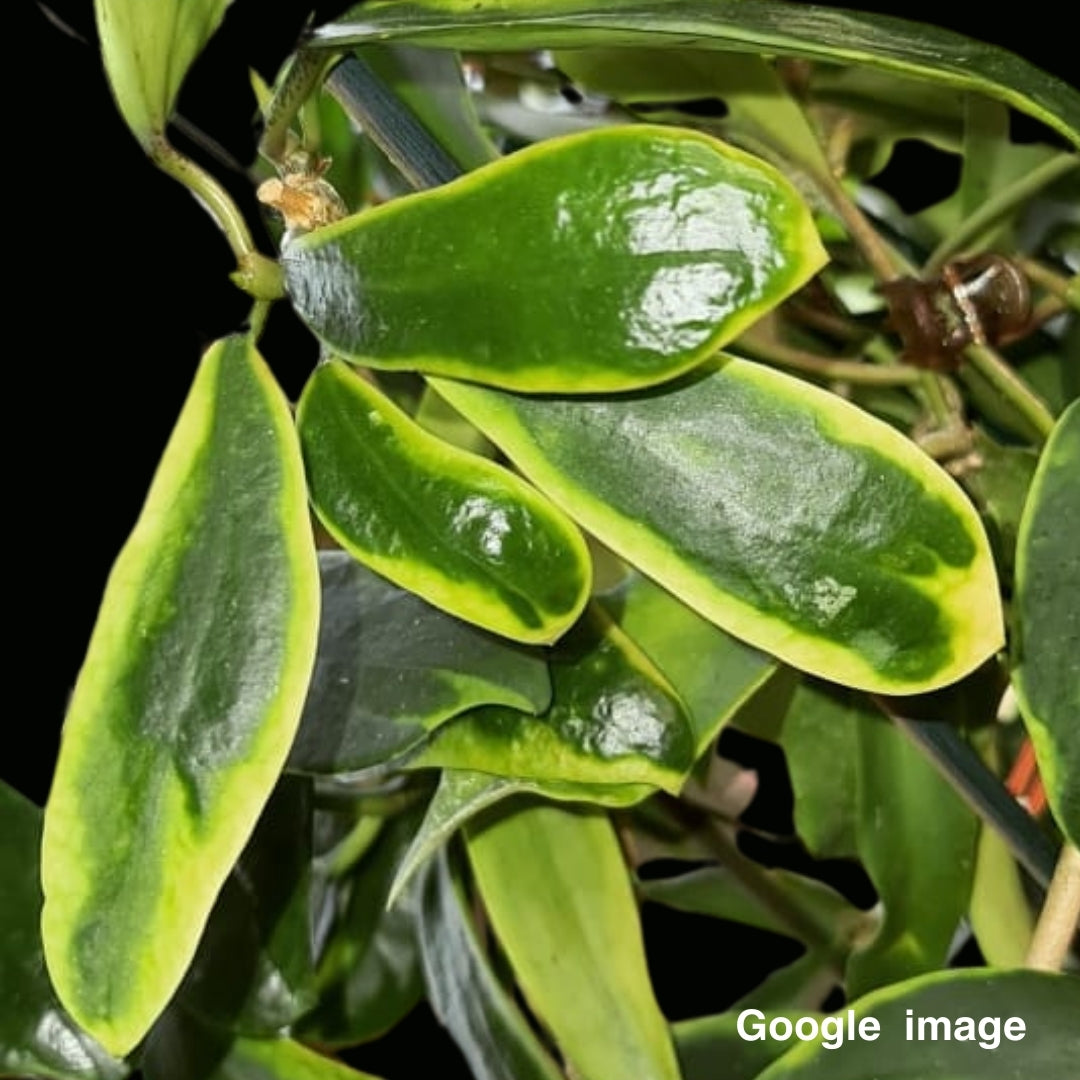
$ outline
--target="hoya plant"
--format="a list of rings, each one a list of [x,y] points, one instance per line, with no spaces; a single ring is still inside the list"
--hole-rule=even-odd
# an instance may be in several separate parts
[[[239,199],[223,153],[177,109],[185,82],[225,17],[229,0],[95,0],[100,55],[120,116],[151,162],[196,195],[233,254],[232,284],[250,310],[204,351],[132,532],[115,561],[72,693],[45,807],[0,784],[0,1075],[90,1080],[339,1080],[417,1076],[417,1053],[394,1030],[461,1052],[437,1072],[486,1080],[784,1080],[837,1077],[1071,1078],[1080,1059],[1080,988],[1073,945],[1080,905],[1080,163],[1080,92],[1003,49],[896,18],[765,0],[372,0],[330,16],[316,8],[281,70],[252,78],[262,136]],[[668,1008],[641,925],[657,911],[684,921],[662,938],[685,982],[739,986],[721,1002]],[[955,168],[930,205],[912,207],[896,187],[896,162],[914,147]],[[302,386],[282,388],[289,348],[271,327],[287,315],[307,338]],[[783,801],[789,784],[793,810],[762,825],[761,800]]]

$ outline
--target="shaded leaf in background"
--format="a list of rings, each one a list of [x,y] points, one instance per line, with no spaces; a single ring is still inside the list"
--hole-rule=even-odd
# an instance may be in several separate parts
[[[614,1077],[633,1077],[637,1080],[680,1080],[669,1030],[656,1002],[648,974],[635,901],[616,835],[608,818],[596,812],[575,812],[554,805],[518,802],[516,806],[505,804],[480,824],[466,829],[467,849],[480,893],[495,932],[508,957],[526,1000],[548,1029],[580,1080],[610,1080]]]
[[[260,1037],[272,1036],[295,1022],[316,1003],[310,903],[312,842],[312,793],[309,779],[284,776],[279,782],[237,864],[220,891],[193,960],[176,997],[181,1006],[207,1022],[237,1034]]]
[[[96,1041],[65,1014],[56,997],[45,968],[40,935],[41,892],[40,877],[41,810],[8,785],[0,781],[0,986],[4,987],[3,1006],[0,1010],[0,1076],[44,1076],[56,1080],[122,1080],[129,1071],[125,1063],[110,1056]]]
[[[846,985],[849,995],[857,997],[877,987],[943,967],[958,925],[967,912],[971,894],[978,820],[954,788],[939,774],[922,753],[900,730],[886,720],[858,717],[858,814],[856,832],[859,854],[884,907],[884,919],[878,936],[863,950],[849,957]]]
[[[1080,652],[1080,495],[1080,404],[1074,402],[1059,420],[1042,453],[1020,526],[1017,548],[1015,612],[1016,628],[1012,649],[1013,683],[1036,753],[1051,808],[1060,827],[1073,844],[1080,844],[1080,667],[1076,659]]]
[[[174,993],[192,957],[217,893],[246,843],[281,771],[296,731],[314,659],[318,624],[319,584],[301,458],[288,403],[248,338],[232,337],[214,344],[206,353],[158,468],[139,520],[114,565],[69,710],[44,824],[42,871],[44,891],[43,938],[50,975],[66,1008],[113,1053],[126,1053],[140,1040]]]
[[[451,1034],[468,1063],[476,1080],[561,1080],[563,1074],[538,1039],[512,997],[493,970],[471,922],[466,901],[444,852],[437,854],[420,881],[421,900],[420,943],[427,994],[434,1013]]]
[[[348,772],[397,759],[446,720],[480,704],[502,704],[528,712],[540,712],[550,702],[550,682],[543,653],[511,643],[445,613],[367,569],[345,552],[325,551],[319,555],[323,594],[319,647],[300,729],[289,759],[290,769],[318,773]]]
[[[862,63],[931,81],[986,93],[1044,121],[1080,148],[1080,92],[1011,53],[945,29],[886,16],[767,0],[653,0],[646,5],[634,0],[377,0],[355,8],[356,22],[348,15],[315,31],[314,42],[330,48],[382,39],[475,51],[501,51],[592,46],[647,46],[676,37],[679,45],[742,52],[790,55],[841,63]]]

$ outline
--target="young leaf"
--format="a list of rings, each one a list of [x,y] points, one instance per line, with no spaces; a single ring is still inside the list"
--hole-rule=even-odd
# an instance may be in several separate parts
[[[204,357],[137,524],[112,570],[87,655],[73,694],[45,819],[42,862],[44,947],[50,974],[65,1007],[113,1053],[124,1054],[139,1041],[173,994],[191,958],[218,891],[243,848],[274,785],[296,730],[314,658],[318,617],[318,578],[300,455],[287,402],[248,339],[235,337],[214,344]]]
[[[552,1034],[580,1080],[608,1080],[633,1077],[637,1080],[680,1080],[668,1027],[656,1003],[648,975],[636,906],[615,833],[608,819],[600,813],[577,813],[549,804],[523,805],[466,831],[467,847],[479,890],[497,936],[506,951],[526,999]]]
[[[536,399],[435,379],[439,392],[498,445],[533,482],[605,544],[718,626],[795,666],[832,681],[879,692],[912,693],[948,684],[975,668],[1002,645],[1003,629],[997,581],[985,533],[973,507],[952,479],[900,433],[832,394],[751,362],[725,358],[678,383],[629,397],[581,400]]]
[[[503,467],[449,445],[424,431],[371,385],[338,361],[319,367],[307,383],[296,412],[312,504],[325,527],[351,555],[375,571],[453,615],[514,640],[533,643],[553,642],[577,619],[588,597],[592,569],[583,539],[573,523],[531,487]]]
[[[41,890],[40,879],[41,810],[16,791],[0,781],[0,986],[4,986],[4,1000],[0,1015],[0,1076],[31,1076],[62,1080],[122,1080],[129,1071],[124,1062],[112,1058],[94,1039],[76,1025],[61,1009],[46,972],[40,937]]]
[[[690,722],[676,692],[647,658],[607,617],[598,613],[580,623],[551,654],[553,701],[546,713],[535,718],[500,707],[481,708],[442,727],[408,766],[419,768],[437,766],[527,779],[602,785],[654,785],[677,794],[693,762],[693,737]]]
[[[349,15],[316,31],[313,43],[330,47],[378,41],[399,41],[471,51],[505,51],[596,46],[645,46],[670,43],[673,37],[684,47],[799,56],[834,63],[862,63],[960,88],[986,93],[1045,122],[1080,148],[1080,93],[1011,53],[944,29],[887,16],[770,0],[674,0],[552,0],[374,0],[357,8],[355,22]]]
[[[1073,402],[1059,420],[1044,449],[1025,505],[1017,543],[1016,582],[1016,637],[1013,648],[1013,682],[1036,753],[1052,811],[1061,828],[1074,844],[1080,844],[1080,670],[1076,658],[1080,651],[1080,553],[1077,546],[1080,524],[1080,403]]]
[[[482,704],[500,704],[528,712],[541,712],[552,695],[546,661],[541,651],[523,648],[442,612],[362,566],[344,551],[323,551],[319,557],[322,580],[322,614],[318,652],[301,725],[288,762],[291,770],[318,774],[351,772],[399,758],[446,720]]]
[[[1031,972],[993,972],[978,968],[935,973],[881,989],[853,1003],[856,1026],[864,1016],[878,1020],[878,1039],[845,1041],[839,1049],[826,1048],[820,1041],[797,1044],[762,1073],[756,1080],[863,1080],[881,1073],[883,1062],[887,1062],[889,1080],[1013,1080],[1018,1077],[1037,1077],[1041,1080],[1072,1080],[1080,1054],[1080,1034],[1075,1021],[1080,1012],[1080,980],[1073,976]],[[1022,1038],[1006,1036],[1008,1018],[1019,1017],[1025,1028]],[[910,1013],[912,1024],[910,1036],[907,1026]]]
[[[190,66],[219,25],[231,0],[155,0],[151,5],[137,0],[95,0],[95,10],[104,63],[117,104],[129,127],[144,146],[155,136],[163,133],[182,83]]]
[[[459,377],[515,390],[573,393],[620,390],[656,384],[694,367],[806,281],[826,260],[807,208],[789,182],[773,168],[710,137],[687,129],[635,125],[607,128],[536,144],[441,187],[399,199],[295,239],[282,250],[286,285],[299,315],[331,350],[358,364]],[[498,228],[477,229],[480,221],[498,221]]]

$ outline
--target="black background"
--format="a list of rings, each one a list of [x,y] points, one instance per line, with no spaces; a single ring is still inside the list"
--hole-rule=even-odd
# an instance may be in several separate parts
[[[9,568],[15,602],[8,621],[16,645],[8,660],[10,692],[0,742],[0,775],[41,804],[47,795],[65,705],[88,639],[108,569],[136,516],[203,349],[216,338],[242,327],[249,304],[227,279],[233,259],[209,218],[181,186],[153,170],[115,112],[96,53],[91,0],[48,0],[47,7],[85,41],[79,41],[46,18],[43,4],[31,12],[30,41],[11,39],[12,56],[26,56],[34,74],[7,109],[9,280],[7,370],[9,430]],[[307,4],[293,0],[235,0],[217,37],[193,70],[179,109],[245,165],[254,157],[253,99],[245,73],[253,65],[269,80],[299,34]],[[873,9],[942,25],[1002,45],[1076,84],[1075,35],[1057,22],[1062,6],[1042,0],[1013,6],[893,1]],[[687,953],[676,945],[675,926],[646,922],[661,1001],[672,1017],[722,1008],[734,997],[718,963],[709,976],[686,968]],[[262,347],[289,394],[295,397],[316,355],[310,342],[283,311],[273,317]],[[415,1019],[404,1034],[442,1060],[440,1074],[449,1078],[456,1053]],[[357,1062],[401,1080],[413,1074],[400,1058],[400,1044],[393,1061],[368,1054]],[[259,216],[246,180],[219,171],[255,224]],[[690,1001],[685,979],[712,989]],[[922,183],[923,163],[911,161],[907,179]],[[698,924],[687,916],[678,928],[697,934]],[[775,812],[783,817],[786,795],[780,790]]]

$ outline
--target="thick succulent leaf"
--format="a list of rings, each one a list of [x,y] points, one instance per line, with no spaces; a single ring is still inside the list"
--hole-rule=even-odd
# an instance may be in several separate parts
[[[632,641],[654,662],[675,688],[686,706],[693,726],[695,760],[705,752],[724,725],[777,670],[778,662],[721,630],[652,581],[640,575],[634,575],[598,599]]]
[[[731,1007],[735,1013],[747,1008],[766,1010],[802,1009],[817,1009],[840,982],[840,976],[834,962],[817,950],[809,950],[796,960],[773,971]]]
[[[1040,119],[1080,147],[1080,93],[1002,48],[977,42],[948,30],[886,16],[767,0],[603,0],[378,0],[315,32],[315,43],[333,47],[382,39],[473,51],[600,46],[654,46],[674,39],[678,45],[753,53],[784,54],[847,64],[860,63],[988,94]]]
[[[1019,1077],[1037,1077],[1041,1080],[1072,1080],[1080,1054],[1080,1030],[1075,1021],[1080,1012],[1080,980],[1073,976],[1031,972],[991,972],[984,969],[967,969],[930,974],[882,989],[854,1003],[855,1023],[865,1016],[877,1018],[881,1034],[875,1041],[846,1041],[838,1050],[828,1049],[818,1041],[799,1044],[759,1075],[758,1080],[861,1080],[880,1074],[883,1062],[887,1062],[889,1080],[1014,1080]],[[1004,1024],[1010,1017],[1022,1018],[1027,1032],[1019,1042],[1005,1037]],[[927,1023],[920,1038],[919,1018],[937,1021],[937,1038]],[[946,1042],[939,1017],[949,1020],[952,1038]],[[912,1011],[913,1039],[907,1038],[907,1014]],[[979,1024],[984,1023],[985,1036],[980,1035]],[[957,1022],[967,1017],[966,1026]]]
[[[363,365],[453,376],[518,390],[575,393],[621,390],[655,384],[694,367],[806,281],[826,260],[807,206],[779,171],[698,131],[641,125],[611,127],[536,144],[433,190],[407,196],[295,239],[283,251],[286,285],[298,314],[332,351]],[[477,221],[499,220],[500,228],[477,230]]]
[[[575,621],[587,601],[592,570],[584,540],[572,522],[520,478],[489,461],[453,447],[423,430],[379,391],[338,360],[319,367],[307,383],[296,412],[312,504],[325,527],[346,550],[365,565],[445,611],[510,639],[533,643],[554,641]],[[410,321],[420,309],[408,303]]]
[[[633,1077],[637,1080],[680,1080],[668,1027],[656,1003],[649,978],[636,905],[615,832],[607,817],[597,812],[575,812],[550,804],[523,805],[486,820],[480,828],[466,827],[467,846],[477,885],[496,934],[506,952],[527,1001],[548,1029],[580,1080],[611,1080],[615,1077]]]
[[[672,1027],[683,1080],[715,1080],[722,1075],[725,1080],[754,1080],[769,1065],[787,1051],[787,1044],[770,1039],[761,1040],[744,1038],[739,1029],[738,1015],[734,1011],[676,1023]],[[786,1016],[793,1022],[801,1015],[811,1015],[820,1020],[823,1014],[795,1013],[764,1012],[764,1021],[767,1025],[776,1016]],[[749,1024],[754,1024],[755,1018],[749,1018]],[[753,1034],[752,1027],[746,1027],[747,1031]]]
[[[297,1020],[316,1004],[310,909],[312,838],[312,783],[306,778],[282,777],[241,857],[219,894],[193,961],[175,998],[181,1006],[211,1024],[238,1034],[260,1037],[275,1035]]]
[[[846,984],[849,995],[859,996],[877,987],[942,967],[957,928],[968,909],[971,893],[978,823],[974,813],[913,743],[888,721],[863,718],[858,723],[859,752],[857,841],[860,857],[884,905],[884,920],[879,933],[864,951],[854,953],[848,962]]]
[[[46,972],[40,937],[41,892],[39,859],[42,824],[41,809],[0,781],[0,986],[4,987],[3,1006],[0,1010],[0,1076],[51,1078],[55,1080],[120,1080],[129,1073],[125,1063],[110,1056],[98,1043],[67,1016],[57,1000]]]
[[[1016,634],[1013,645],[1013,682],[1036,753],[1052,811],[1061,828],[1074,844],[1080,844],[1080,667],[1076,659],[1080,652],[1080,550],[1076,544],[1080,529],[1080,404],[1073,403],[1059,420],[1044,448],[1021,520],[1017,548],[1015,614]]]
[[[615,807],[631,805],[653,794],[655,789],[645,785],[621,784],[591,784],[511,778],[457,769],[444,769],[420,827],[399,864],[387,903],[391,905],[419,868],[439,850],[470,819],[487,807],[514,794],[530,794],[562,802],[576,802]]]
[[[336,915],[319,963],[319,1006],[294,1028],[300,1037],[321,1046],[333,1047],[360,1044],[385,1034],[417,1004],[423,993],[417,930],[415,897],[409,891],[390,901],[390,887],[403,853],[417,828],[418,814],[411,810],[393,816],[339,890],[341,909]]]
[[[132,132],[145,145],[155,136],[163,133],[182,83],[190,66],[219,25],[231,0],[155,0],[151,5],[137,0],[95,0],[95,10],[104,63],[119,109]]]
[[[428,1000],[437,1018],[450,1032],[469,1065],[476,1080],[560,1080],[564,1075],[544,1048],[514,1000],[494,972],[468,915],[468,905],[444,855],[440,853],[423,877],[421,888],[420,942]]]
[[[1003,644],[1003,627],[997,581],[985,533],[973,507],[952,479],[897,431],[828,392],[751,362],[726,358],[674,385],[618,399],[562,400],[531,398],[436,379],[438,391],[494,441],[535,484],[608,546],[720,627],[803,670],[854,687],[889,693],[912,693],[951,683],[980,664]]]
[[[580,623],[551,653],[550,663],[554,699],[546,712],[537,718],[500,707],[484,707],[442,726],[409,765],[416,768],[438,766],[526,779],[604,785],[654,785],[677,794],[693,763],[693,734],[689,718],[675,690],[641,651],[599,610]]]
[[[362,566],[344,551],[323,551],[319,556],[323,594],[319,644],[314,671],[299,731],[289,759],[290,769],[314,773],[343,773],[391,761],[423,741],[428,733],[450,718],[482,704],[501,704],[528,712],[540,712],[548,705],[552,691],[543,653],[515,645],[441,611]]]
[[[124,1054],[139,1041],[179,984],[219,890],[250,835],[277,779],[297,727],[315,652],[318,616],[318,577],[300,455],[287,402],[249,340],[237,337],[217,343],[207,352],[158,469],[141,515],[111,574],[89,649],[72,698],[45,818],[42,861],[44,947],[50,975],[66,1008],[113,1053]]]
[[[856,823],[860,723],[872,722],[881,716],[863,694],[811,680],[803,680],[795,690],[783,721],[780,743],[784,751],[794,797],[794,821],[797,834],[813,855],[819,858],[853,857],[857,854]]]

